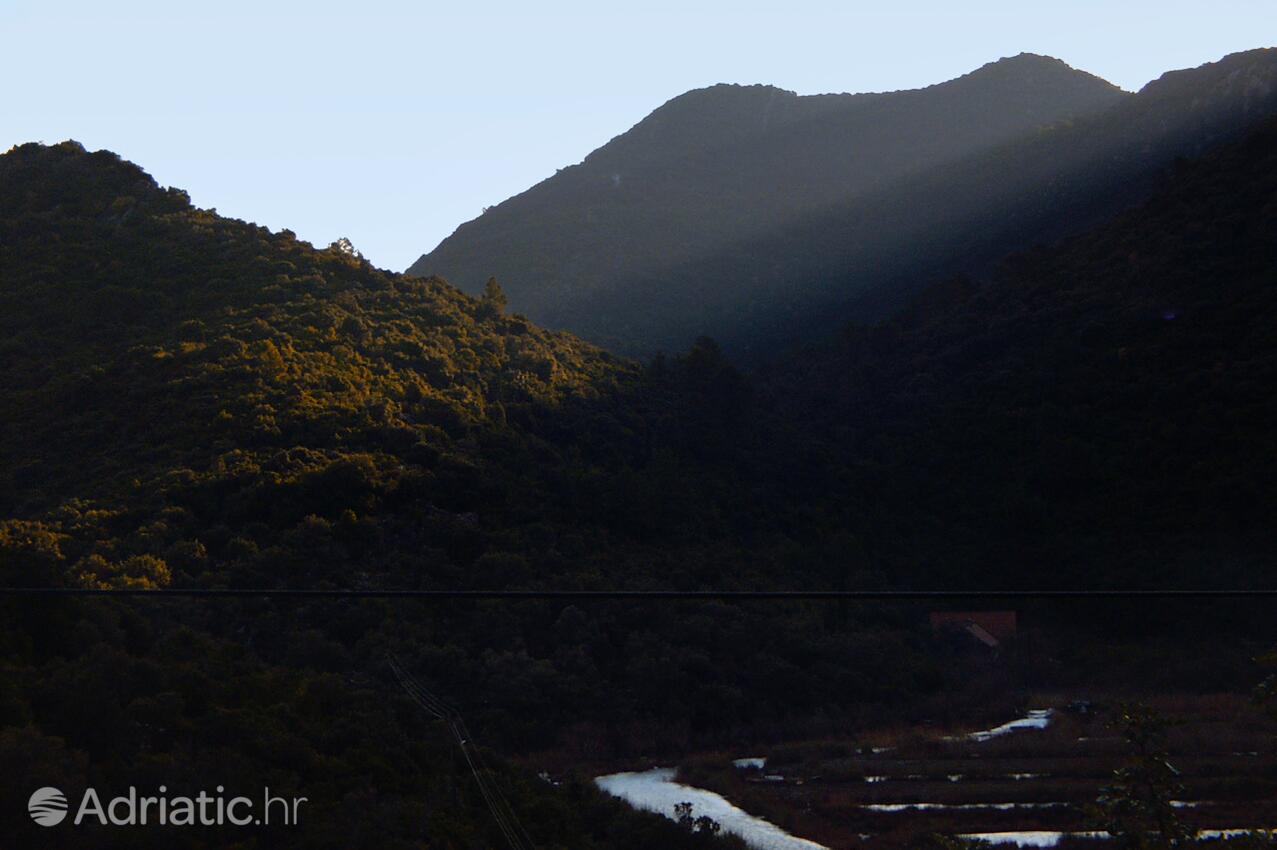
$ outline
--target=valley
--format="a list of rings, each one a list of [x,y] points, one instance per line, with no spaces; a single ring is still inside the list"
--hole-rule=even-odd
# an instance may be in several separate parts
[[[1096,701],[1069,701],[1061,694],[1031,697],[1029,705],[1058,706],[1029,712],[1024,720],[985,733],[926,725],[878,729],[853,737],[790,742],[760,749],[758,758],[731,758],[732,753],[703,753],[684,756],[678,768],[606,776],[597,780],[601,787],[635,805],[671,816],[670,801],[694,800],[693,815],[726,816],[722,826],[761,850],[817,845],[832,848],[910,848],[924,846],[933,835],[962,835],[1001,846],[1104,847],[1111,843],[1098,801],[1113,784],[1114,771],[1130,763],[1133,749],[1113,723],[1116,701],[1105,696]],[[1277,754],[1271,721],[1245,699],[1232,694],[1180,694],[1149,698],[1148,705],[1169,722],[1165,754],[1177,783],[1165,799],[1184,829],[1205,839],[1222,832],[1270,829],[1277,821]],[[705,788],[793,837],[779,836],[711,798],[698,803]],[[680,791],[672,780],[694,789]]]

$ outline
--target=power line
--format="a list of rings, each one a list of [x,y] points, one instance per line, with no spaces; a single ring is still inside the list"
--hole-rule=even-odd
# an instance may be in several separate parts
[[[1277,589],[1039,589],[1019,590],[997,589],[955,590],[704,590],[692,591],[668,590],[507,590],[276,588],[159,588],[2,587],[0,597],[135,597],[159,599],[181,597],[232,597],[377,599],[472,600],[693,600],[716,601],[782,600],[845,600],[849,601],[1001,599],[1049,600],[1086,599],[1192,599],[1277,598]]]
[[[436,718],[446,722],[464,757],[496,824],[513,850],[531,850],[535,844],[522,825],[496,779],[496,773],[485,763],[481,752],[456,709],[431,694],[404,670],[393,655],[387,655],[387,661],[399,683],[417,705]]]

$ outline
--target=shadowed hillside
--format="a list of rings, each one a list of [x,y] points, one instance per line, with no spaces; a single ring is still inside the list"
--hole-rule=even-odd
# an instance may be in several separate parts
[[[881,469],[900,501],[945,521],[949,565],[955,572],[998,569],[1010,583],[1030,564],[1038,574],[1065,585],[1126,581],[1134,584],[1271,583],[1272,513],[1277,507],[1277,449],[1271,437],[1277,414],[1272,385],[1277,379],[1277,242],[1277,124],[1270,120],[1241,139],[1193,162],[1180,162],[1145,203],[1084,234],[1007,258],[985,277],[957,277],[929,288],[896,318],[876,326],[853,325],[834,343],[815,347],[763,373],[770,398],[806,424],[806,440],[843,445],[852,457]],[[992,560],[989,540],[1004,552]]]

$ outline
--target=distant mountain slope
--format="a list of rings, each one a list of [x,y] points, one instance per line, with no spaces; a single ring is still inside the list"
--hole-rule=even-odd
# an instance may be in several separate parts
[[[752,235],[772,231],[797,217],[888,183],[892,178],[940,164],[1008,140],[1041,125],[1104,108],[1125,96],[1112,85],[1049,58],[1025,54],[993,63],[956,80],[920,90],[881,94],[799,96],[770,86],[714,86],[677,97],[584,160],[466,224],[408,271],[413,274],[442,274],[469,292],[477,292],[489,275],[496,275],[513,299],[513,308],[549,325],[571,327],[605,340],[618,317],[583,315],[579,306],[588,298],[615,296],[620,280],[719,250]]]
[[[671,182],[688,188],[636,190],[605,207],[603,188],[575,188],[607,176],[590,161],[600,158],[625,180],[610,147],[636,148],[643,124],[587,159],[462,228],[412,268],[439,272],[469,288],[496,273],[511,294],[512,308],[633,354],[682,345],[705,332],[760,360],[779,345],[818,337],[848,314],[870,319],[889,313],[927,280],[956,270],[974,269],[1022,245],[1055,237],[1135,202],[1173,157],[1198,153],[1273,110],[1277,99],[1277,50],[1238,54],[1202,68],[1170,74],[1135,95],[1124,95],[1055,61],[1032,56],[1002,61],[959,80],[919,92],[853,97],[827,115],[793,124],[784,144],[772,146],[770,137],[745,134],[739,143],[684,159]],[[1071,94],[1051,116],[1046,105],[1028,113],[1007,94],[979,97],[986,90],[1003,92],[1016,81],[1024,93],[1057,91],[1066,80]],[[839,154],[815,152],[820,139],[834,140]],[[988,136],[962,129],[982,120],[992,124]],[[853,127],[865,143],[837,147]],[[776,152],[771,171],[757,163]],[[953,147],[939,142],[956,133]]]

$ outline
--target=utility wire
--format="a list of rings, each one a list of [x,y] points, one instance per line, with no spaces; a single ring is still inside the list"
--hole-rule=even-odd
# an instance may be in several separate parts
[[[526,841],[529,846],[533,846],[533,841],[520,822],[514,812],[513,808],[502,791],[495,771],[487,763],[480,747],[474,746],[474,755],[481,768],[491,779],[497,797],[507,813],[510,821]],[[466,736],[467,740],[474,741],[465,725],[464,720],[458,717],[457,723],[462,733]]]
[[[1047,600],[1089,599],[1188,599],[1277,598],[1277,589],[1037,589],[1021,590],[999,589],[951,590],[708,590],[513,590],[270,588],[158,588],[0,587],[0,597],[137,597],[157,599],[183,597],[228,597],[373,599],[474,600],[705,600],[712,601],[791,600],[834,601],[1008,599]]]

